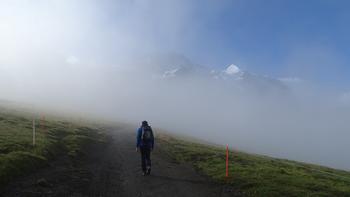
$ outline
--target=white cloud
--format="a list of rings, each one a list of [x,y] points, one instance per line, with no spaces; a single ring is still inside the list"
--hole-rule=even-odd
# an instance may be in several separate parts
[[[75,65],[80,63],[79,57],[78,59],[76,56],[70,56],[66,58],[66,63],[70,64],[71,65]]]

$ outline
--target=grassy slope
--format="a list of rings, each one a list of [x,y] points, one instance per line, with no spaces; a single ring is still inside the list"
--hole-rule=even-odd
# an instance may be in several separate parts
[[[342,171],[320,166],[285,160],[256,155],[248,154],[236,151],[230,152],[230,161],[229,165],[230,171],[229,179],[225,179],[225,148],[222,148],[195,143],[164,135],[160,135],[158,140],[163,150],[172,157],[180,162],[188,162],[195,166],[197,170],[211,177],[216,181],[225,182],[231,185],[236,189],[242,192],[243,196],[350,196],[350,172]]]
[[[98,127],[69,123],[70,122],[49,120],[45,121],[37,121],[36,147],[32,145],[32,119],[30,115],[26,115],[10,112],[0,107],[0,186],[11,180],[13,178],[45,166],[49,160],[54,158],[58,155],[67,154],[74,157],[84,154],[85,147],[92,143],[104,141],[104,135]],[[40,126],[39,123],[44,123],[44,127]]]

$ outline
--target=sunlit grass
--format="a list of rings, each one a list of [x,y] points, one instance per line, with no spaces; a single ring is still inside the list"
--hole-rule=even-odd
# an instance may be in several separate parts
[[[0,185],[5,184],[12,179],[12,178],[40,168],[46,165],[49,160],[53,159],[62,154],[66,154],[72,157],[75,157],[84,153],[88,145],[97,142],[103,142],[106,136],[101,132],[101,129],[87,124],[80,124],[57,120],[50,119],[45,121],[36,120],[36,143],[33,147],[32,138],[32,116],[6,112],[6,113],[0,112]]]

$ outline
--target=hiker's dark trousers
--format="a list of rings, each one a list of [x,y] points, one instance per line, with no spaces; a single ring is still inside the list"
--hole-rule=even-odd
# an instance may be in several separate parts
[[[151,157],[150,159],[151,153],[151,148],[147,147],[142,147],[140,148],[141,156],[141,164],[143,172],[146,172],[146,168],[147,166],[151,167]]]

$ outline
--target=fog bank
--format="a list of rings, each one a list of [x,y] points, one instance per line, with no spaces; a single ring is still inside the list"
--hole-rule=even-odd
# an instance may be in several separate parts
[[[350,125],[348,118],[350,114],[349,99],[335,90],[319,87],[306,79],[290,78],[278,79],[249,72],[249,64],[244,71],[239,66],[220,65],[216,67],[212,65],[200,65],[186,57],[186,50],[179,51],[192,36],[182,37],[184,30],[194,25],[191,20],[193,6],[185,1],[163,3],[159,1],[144,3],[140,1],[118,1],[114,3],[107,1],[56,1],[4,1],[0,2],[0,99],[4,99],[30,103],[58,110],[96,116],[110,120],[138,123],[147,119],[153,127],[163,128],[169,131],[189,135],[215,143],[226,144],[244,151],[309,162],[350,170],[350,159],[345,152],[350,149],[348,141]],[[161,42],[167,43],[167,48]],[[174,11],[174,7],[181,11]],[[300,59],[294,62],[304,61]]]

